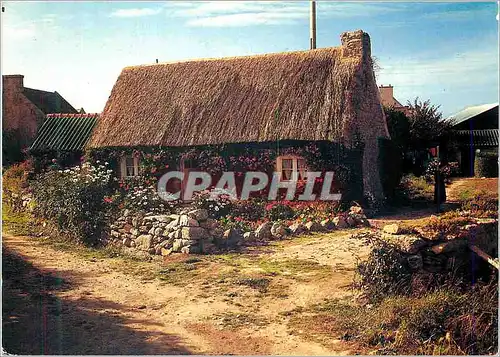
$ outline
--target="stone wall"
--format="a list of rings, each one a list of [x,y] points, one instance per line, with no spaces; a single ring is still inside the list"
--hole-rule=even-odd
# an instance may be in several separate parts
[[[494,258],[498,256],[498,221],[494,219],[478,219],[473,223],[462,227],[460,233],[452,237],[447,237],[435,239],[431,236],[425,234],[402,234],[398,224],[393,224],[385,226],[379,238],[384,241],[394,245],[405,255],[408,265],[412,271],[417,272],[437,273],[444,272],[456,272],[462,270],[463,273],[469,274],[479,270],[485,266],[486,262],[474,254],[469,248],[470,245],[475,245]]]

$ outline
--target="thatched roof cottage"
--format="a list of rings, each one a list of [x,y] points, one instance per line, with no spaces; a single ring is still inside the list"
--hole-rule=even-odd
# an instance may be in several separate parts
[[[118,78],[88,145],[91,150],[112,150],[159,147],[175,149],[210,145],[227,148],[232,144],[260,145],[268,143],[271,147],[316,142],[340,144],[350,148],[359,140],[364,148],[359,168],[362,172],[364,192],[380,197],[382,193],[378,164],[378,139],[389,137],[372,65],[369,35],[360,30],[341,34],[341,46],[304,51],[217,59],[209,59],[126,67]],[[300,170],[303,165],[292,154],[291,158],[277,158],[277,169]],[[138,174],[139,170],[132,168],[132,159],[123,158],[122,175]]]

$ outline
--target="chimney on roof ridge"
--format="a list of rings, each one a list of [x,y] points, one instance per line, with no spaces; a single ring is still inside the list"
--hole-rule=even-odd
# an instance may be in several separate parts
[[[16,74],[14,75],[4,75],[2,76],[3,82],[3,90],[9,91],[22,92],[24,87],[24,75]]]
[[[316,4],[314,0],[311,0],[310,3],[310,49],[316,49]]]
[[[343,50],[343,55],[348,57],[359,56],[363,56],[363,58],[370,58],[371,54],[371,45],[370,38],[368,34],[361,30],[358,30],[350,32],[345,32],[341,34],[341,42]]]

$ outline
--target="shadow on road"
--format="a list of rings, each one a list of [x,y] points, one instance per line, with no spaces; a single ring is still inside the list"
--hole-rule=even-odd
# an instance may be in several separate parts
[[[60,299],[54,293],[73,289],[72,283],[46,272],[41,271],[7,248],[2,247],[3,264],[2,268],[3,288],[3,344],[4,351],[14,354],[124,354],[134,355],[155,354],[191,354],[178,337],[160,332],[140,331],[127,327],[128,324],[152,326],[152,322],[127,317],[127,312],[122,305],[109,301],[85,296],[77,300]]]

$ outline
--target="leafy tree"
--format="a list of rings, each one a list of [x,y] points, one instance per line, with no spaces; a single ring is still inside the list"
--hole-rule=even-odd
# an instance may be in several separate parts
[[[390,136],[393,143],[400,150],[402,154],[406,152],[408,148],[410,140],[410,122],[408,117],[402,112],[388,107],[384,107],[384,111],[386,116],[386,120]]]
[[[408,101],[407,105],[410,107],[409,124],[409,147],[414,150],[425,149],[432,142],[436,141],[440,138],[449,134],[451,129],[451,120],[447,119],[442,119],[442,114],[439,110],[439,106],[432,105],[429,100],[422,102],[418,97],[412,102]]]

